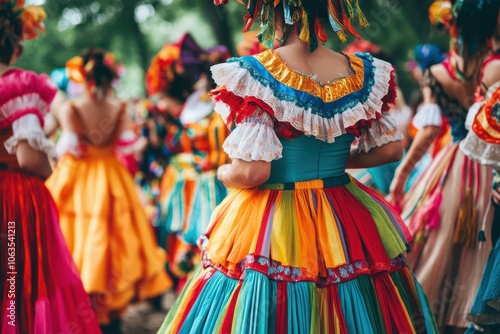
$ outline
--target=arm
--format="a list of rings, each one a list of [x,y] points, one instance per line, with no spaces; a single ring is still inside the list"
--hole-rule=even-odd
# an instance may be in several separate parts
[[[47,153],[53,151],[53,144],[46,138],[39,120],[38,116],[31,114],[27,114],[15,120],[12,123],[13,136],[7,140],[4,144],[7,150],[11,154],[15,154],[20,168],[38,176],[44,179],[50,175],[51,169]]]
[[[406,181],[409,175],[431,145],[434,140],[439,133],[440,127],[436,125],[430,125],[426,124],[418,132],[411,145],[407,155],[397,169],[390,187],[390,197],[393,204],[398,205],[404,197],[404,189]],[[434,104],[436,103],[432,90],[429,86],[425,86],[422,90],[424,101],[424,106]],[[428,110],[421,110],[424,112]]]
[[[45,120],[45,124],[44,128],[45,134],[49,137],[55,133],[60,126],[59,124],[58,115],[59,110],[66,101],[66,97],[64,93],[58,91],[50,107],[50,111]]]
[[[220,181],[224,183],[227,187],[244,189],[251,188],[261,185],[269,179],[271,170],[271,162],[261,161],[252,161],[248,162],[240,159],[234,159],[231,164],[227,164],[220,166],[217,172],[217,176]]]
[[[402,145],[401,141],[396,141],[394,142],[390,142],[386,144],[379,147],[375,147],[371,149],[367,152],[359,152],[357,148],[356,149],[352,149],[349,157],[347,161],[347,168],[355,169],[356,168],[368,168],[377,166],[401,160],[403,153]]]
[[[49,177],[52,171],[47,155],[43,152],[38,151],[34,149],[29,146],[28,142],[23,140],[19,142],[16,148],[16,154],[18,163],[20,167],[24,170],[34,174],[40,177],[44,180]]]

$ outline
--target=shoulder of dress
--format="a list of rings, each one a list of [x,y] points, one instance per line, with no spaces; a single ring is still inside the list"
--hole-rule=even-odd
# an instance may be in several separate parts
[[[2,93],[0,96],[0,125],[9,125],[14,120],[26,114],[31,113],[37,114],[41,119],[48,113],[50,104],[54,98],[57,92],[57,88],[48,75],[40,74],[31,71],[15,69],[10,71],[0,78],[0,90]]]

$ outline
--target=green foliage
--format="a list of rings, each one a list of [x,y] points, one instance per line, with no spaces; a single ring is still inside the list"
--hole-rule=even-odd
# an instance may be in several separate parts
[[[241,37],[241,29],[243,22],[244,8],[234,0],[223,8],[215,8],[211,0],[46,0],[44,7],[48,15],[47,24],[47,35],[36,40],[25,44],[25,54],[17,65],[40,72],[49,72],[55,68],[63,67],[67,60],[80,53],[83,48],[92,46],[104,48],[111,51],[125,64],[127,70],[119,93],[124,97],[138,96],[144,93],[143,77],[151,59],[163,44],[177,40],[185,32],[190,32],[203,48],[219,44],[226,44],[233,52]],[[445,51],[447,47],[447,36],[440,36],[430,26],[427,16],[427,9],[432,1],[400,0],[367,0],[360,3],[371,26],[360,31],[363,37],[377,44],[390,53],[397,67],[399,83],[406,92],[415,87],[404,69],[405,62],[411,58],[414,46],[419,43],[433,42],[439,44]],[[340,44],[331,30],[328,46],[340,50],[347,44]]]

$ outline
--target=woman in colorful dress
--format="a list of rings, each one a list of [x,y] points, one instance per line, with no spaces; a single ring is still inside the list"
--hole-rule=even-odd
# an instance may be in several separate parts
[[[117,75],[112,62],[101,49],[88,49],[82,53],[78,75],[86,82],[86,90],[83,95],[64,104],[59,114],[62,133],[57,145],[57,151],[61,156],[53,173],[46,183],[59,209],[61,229],[80,273],[85,289],[92,299],[94,309],[104,332],[120,333],[120,319],[129,303],[158,295],[170,288],[170,282],[164,270],[165,254],[157,245],[151,228],[141,205],[132,177],[115,155],[115,149],[126,120],[124,103],[114,97],[111,84]]]
[[[213,213],[210,226],[203,238],[203,268],[191,279],[163,323],[159,333],[219,333],[436,333],[435,323],[423,292],[406,265],[405,255],[409,236],[402,221],[381,196],[360,184],[345,173],[345,167],[364,168],[397,160],[402,156],[401,134],[388,112],[395,99],[394,69],[390,64],[365,54],[345,55],[334,52],[323,46],[326,36],[322,22],[330,17],[341,38],[346,38],[346,30],[357,35],[348,18],[358,19],[363,26],[366,22],[356,2],[352,3],[356,11],[344,11],[346,3],[342,1],[298,1],[255,2],[251,1],[246,28],[261,14],[263,43],[270,48],[276,38],[281,41],[281,47],[252,56],[231,59],[227,63],[212,67],[213,78],[219,86],[213,93],[216,108],[232,131],[223,144],[233,163],[218,168],[218,178],[232,190]],[[349,150],[355,137],[360,137],[359,151]]]
[[[470,129],[466,138],[461,142],[460,147],[463,153],[480,163],[494,168],[497,175],[493,184],[492,204],[495,211],[495,216],[492,234],[492,241],[495,246],[489,256],[475,300],[467,319],[473,323],[466,332],[467,334],[480,333],[491,334],[500,332],[500,240],[499,236],[500,224],[500,115],[500,58],[500,24],[498,24],[495,34],[491,40],[492,54],[484,61],[481,73],[479,101],[470,108],[466,124]]]
[[[161,182],[160,200],[161,206],[159,221],[160,229],[160,242],[163,241],[169,255],[169,271],[176,279],[180,279],[181,286],[185,283],[185,279],[197,263],[201,262],[200,251],[196,241],[207,229],[211,215],[216,206],[221,203],[227,193],[226,187],[216,178],[216,172],[218,167],[228,162],[228,157],[222,149],[222,145],[227,135],[227,130],[223,120],[214,110],[214,104],[208,93],[213,87],[209,71],[210,66],[224,61],[229,58],[227,49],[222,47],[217,47],[206,50],[199,50],[198,57],[201,63],[197,90],[188,97],[176,121],[171,124],[166,137],[167,145],[173,154]],[[183,48],[181,48],[181,58],[183,55]]]
[[[11,67],[22,53],[22,42],[38,37],[38,30],[43,30],[44,11],[40,7],[24,5],[24,1],[1,1],[0,6],[0,143],[0,236],[0,277],[2,286],[0,296],[0,332],[7,334],[33,334],[76,332],[89,333],[100,333],[96,318],[73,261],[61,233],[55,204],[43,182],[52,173],[47,155],[53,147],[43,133],[44,116],[48,115],[50,103],[58,91],[47,76]]]
[[[492,173],[489,167],[482,166],[463,154],[459,149],[459,143],[466,136],[465,121],[468,107],[472,104],[475,89],[483,50],[479,50],[469,58],[457,57],[459,48],[457,32],[469,13],[480,10],[484,16],[482,29],[494,32],[499,2],[485,1],[480,5],[474,0],[456,1],[455,7],[448,1],[436,1],[431,8],[431,15],[437,5],[441,8],[439,15],[441,22],[450,27],[453,40],[449,58],[439,65],[434,65],[424,73],[423,86],[424,102],[413,122],[421,128],[404,160],[396,172],[391,191],[393,201],[402,206],[404,218],[415,238],[409,258],[411,267],[426,293],[440,329],[454,333],[463,333],[468,324],[465,318],[471,307],[481,278],[481,274],[492,246],[490,236],[492,217],[486,213],[491,193],[485,190],[491,187]],[[450,125],[453,141],[440,151],[426,171],[403,200],[403,188],[407,175],[430,146],[444,118]],[[487,242],[478,242],[478,236],[484,230]]]

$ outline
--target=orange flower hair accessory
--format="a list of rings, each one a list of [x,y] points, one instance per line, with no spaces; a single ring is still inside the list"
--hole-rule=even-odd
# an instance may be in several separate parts
[[[429,17],[431,24],[437,27],[441,30],[451,28],[454,17],[453,12],[452,5],[451,1],[447,0],[438,0],[433,2],[429,8]]]
[[[85,65],[84,60],[82,56],[75,56],[66,62],[66,69],[68,77],[74,82],[79,83],[83,83],[86,81],[88,73],[92,72],[93,68],[95,67],[96,63],[94,59],[89,59]],[[123,65],[117,61],[116,57],[111,53],[105,53],[103,64],[111,70],[112,70],[118,79],[120,77],[124,74],[125,69]]]
[[[39,6],[29,5],[31,6],[25,6],[25,0],[0,0],[0,45],[3,45],[7,37],[14,33],[16,26],[21,25],[21,36],[16,37],[25,40],[31,40],[37,38],[40,33],[45,33],[45,27],[43,22],[46,18],[46,12]]]

